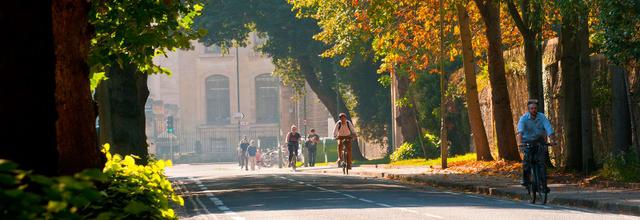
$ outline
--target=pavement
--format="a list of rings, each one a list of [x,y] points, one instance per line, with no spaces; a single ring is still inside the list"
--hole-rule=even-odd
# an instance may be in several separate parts
[[[423,185],[470,193],[494,196],[515,200],[528,200],[527,190],[520,185],[518,180],[511,178],[496,176],[486,176],[470,174],[446,174],[429,172],[430,169],[423,167],[389,167],[373,165],[365,165],[354,169],[350,174],[364,176],[397,180],[416,185]],[[625,184],[631,188],[613,187],[587,187],[574,184],[549,184],[551,191],[548,198],[548,204],[590,209],[605,212],[640,216],[640,189],[632,184]],[[330,167],[321,167],[307,170],[307,172],[341,174],[341,169]],[[615,184],[606,183],[610,186]]]
[[[273,168],[254,171],[240,170],[237,164],[184,164],[168,168],[166,172],[178,193],[185,199],[185,207],[176,207],[176,212],[181,219],[315,219],[421,219],[573,219],[640,219],[640,217],[553,205],[543,205],[471,193],[453,191],[449,189],[411,184],[395,180],[352,175],[330,174],[335,168],[301,168],[297,173],[287,169],[277,169]],[[393,175],[410,172],[412,169],[397,169]],[[355,167],[352,173],[362,172],[369,168]]]

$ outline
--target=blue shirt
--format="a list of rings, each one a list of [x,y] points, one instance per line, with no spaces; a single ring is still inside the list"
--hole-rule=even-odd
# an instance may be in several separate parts
[[[530,112],[528,112],[521,116],[518,123],[517,128],[518,133],[522,135],[522,142],[529,142],[533,141],[538,140],[547,136],[554,134],[554,131],[549,120],[547,119],[545,115],[541,113],[537,113],[537,115],[535,119],[532,118]]]
[[[256,156],[257,151],[257,147],[255,146],[248,146],[247,153],[248,151],[249,156]]]

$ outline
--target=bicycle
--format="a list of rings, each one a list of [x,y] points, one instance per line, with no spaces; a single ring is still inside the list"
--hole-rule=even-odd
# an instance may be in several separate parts
[[[548,195],[547,187],[545,179],[546,179],[546,163],[545,165],[546,157],[546,150],[552,144],[545,143],[537,144],[533,144],[527,143],[524,147],[528,152],[525,153],[525,160],[528,160],[530,168],[530,179],[529,183],[526,187],[532,204],[535,204],[537,197],[538,196],[543,199],[543,204],[546,204]],[[542,175],[545,175],[543,180]]]
[[[349,173],[348,164],[347,160],[348,156],[351,152],[348,152],[347,147],[343,144],[346,142],[350,142],[351,140],[351,138],[342,138],[342,141],[340,141],[340,145],[342,145],[342,151],[341,149],[342,158],[340,158],[339,168],[340,167],[341,167],[344,175],[348,175]]]

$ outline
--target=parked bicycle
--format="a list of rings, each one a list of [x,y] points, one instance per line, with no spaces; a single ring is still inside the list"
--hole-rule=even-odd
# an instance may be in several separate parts
[[[552,145],[547,143],[533,144],[528,143],[523,146],[525,154],[524,160],[529,163],[530,175],[530,179],[529,183],[526,187],[529,195],[531,203],[535,204],[537,198],[542,199],[542,203],[546,205],[549,191],[547,184],[546,166],[547,148]],[[523,169],[527,169],[524,166]]]

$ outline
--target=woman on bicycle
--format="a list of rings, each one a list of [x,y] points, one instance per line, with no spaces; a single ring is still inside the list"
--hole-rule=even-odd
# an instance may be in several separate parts
[[[298,154],[299,144],[301,137],[301,135],[297,132],[297,128],[294,124],[293,126],[292,124],[290,132],[288,132],[286,136],[286,140],[285,140],[287,144],[289,155],[288,160],[289,158],[289,163],[290,167],[294,167],[295,169],[295,162],[294,157],[296,157],[297,159]]]
[[[534,99],[527,101],[528,110],[524,115],[520,117],[517,127],[518,134],[517,135],[517,141],[519,148],[524,150],[523,173],[522,185],[526,187],[530,185],[530,173],[531,165],[528,159],[536,155],[530,155],[528,148],[523,147],[527,145],[532,146],[543,145],[547,143],[546,140],[549,143],[555,144],[555,134],[550,122],[543,113],[537,112],[538,101]],[[546,184],[546,172],[541,175],[543,179],[543,185],[546,192],[547,194],[549,190]],[[545,146],[545,156],[548,156],[548,153]]]
[[[347,120],[347,117],[345,113],[339,113],[339,120],[336,124],[333,131],[334,138],[338,141],[338,154],[339,152],[338,165],[343,157],[342,152],[343,147],[346,147],[347,154],[346,158],[347,162],[347,169],[351,169],[352,159],[352,148],[351,139],[356,137],[356,133],[354,129],[354,126],[351,121]]]

